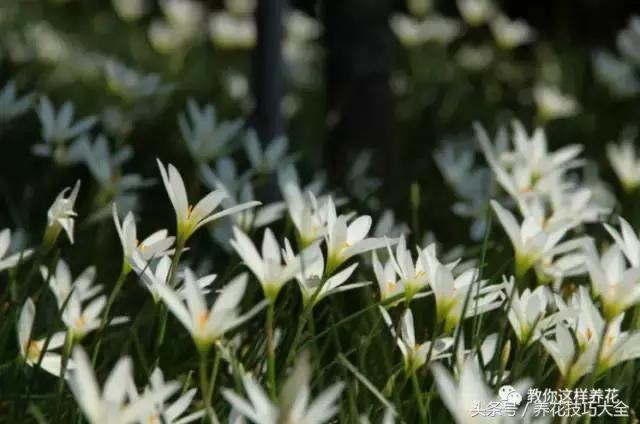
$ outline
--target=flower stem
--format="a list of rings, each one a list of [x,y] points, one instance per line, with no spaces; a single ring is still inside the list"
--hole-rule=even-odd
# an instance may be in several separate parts
[[[70,356],[74,341],[73,334],[68,330],[65,337],[65,341],[61,358],[61,366],[60,375],[58,381],[57,395],[56,406],[56,418],[55,422],[60,422],[60,416],[62,400],[64,390],[64,386],[66,370],[68,365],[68,360]]]
[[[109,321],[109,315],[112,307],[126,279],[127,275],[126,271],[124,265],[121,272],[107,301],[103,315],[101,321],[98,333],[97,341],[92,354],[92,363],[95,368],[97,359],[100,349],[102,341],[102,335]]]
[[[270,393],[272,400],[276,400],[277,393],[276,380],[275,359],[274,332],[273,325],[275,309],[273,301],[270,301],[267,310],[266,326],[267,344],[267,370]]]
[[[160,304],[158,313],[160,314],[157,336],[154,346],[154,353],[156,357],[156,365],[159,360],[160,354],[160,350],[164,341],[168,316],[168,309]],[[176,284],[177,270],[184,247],[184,241],[179,240],[176,247],[172,260],[169,277],[168,278],[167,283],[170,288],[175,288]]]
[[[209,351],[209,346],[205,347],[198,347],[199,357],[199,366],[200,388],[207,416],[211,422],[215,423],[219,422],[215,411],[211,403],[211,394],[207,370],[207,358]]]
[[[422,401],[422,394],[416,372],[414,369],[411,373],[412,386],[413,388],[415,398],[418,406],[418,410],[420,418],[420,422],[422,423],[426,422],[426,415],[427,417],[426,411],[424,405]]]

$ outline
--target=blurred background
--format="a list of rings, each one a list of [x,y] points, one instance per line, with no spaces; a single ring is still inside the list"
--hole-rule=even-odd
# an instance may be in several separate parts
[[[121,194],[112,185],[125,171],[139,174],[141,186],[149,183],[143,199],[127,197],[128,205],[150,218],[143,223],[150,228],[172,220],[162,188],[147,179],[158,177],[154,157],[177,164],[195,192],[202,190],[201,164],[215,165],[215,157],[194,157],[185,147],[185,126],[178,121],[196,119],[187,102],[215,110],[210,137],[243,138],[229,128],[255,128],[262,146],[285,136],[305,180],[322,174],[333,188],[358,200],[357,206],[379,217],[384,209],[393,209],[396,221],[409,223],[417,240],[428,228],[449,246],[482,236],[482,219],[491,190],[483,183],[485,176],[471,173],[479,157],[471,123],[480,122],[491,134],[517,117],[528,129],[544,124],[551,149],[569,143],[584,143],[587,157],[605,164],[605,142],[634,137],[640,102],[640,21],[632,16],[640,11],[638,1],[581,0],[510,1],[364,0],[316,1],[237,0],[217,1],[166,0],[1,0],[0,5],[0,88],[12,84],[16,94],[29,96],[35,107],[16,117],[0,110],[0,193],[3,205],[0,219],[40,235],[42,214],[60,189],[79,178],[94,195],[84,200],[86,210],[105,209],[84,223],[100,232],[107,206]],[[92,179],[93,168],[77,166],[67,152],[38,152],[34,146],[42,142],[42,113],[37,112],[41,96],[46,96],[57,109],[68,101],[74,106],[74,121],[91,115],[97,120],[87,136],[104,135],[114,150],[132,147],[131,158],[103,181]],[[449,224],[452,212],[465,217],[469,225],[459,229]],[[267,182],[255,196],[261,199],[272,195],[275,182]],[[609,167],[600,167],[604,182],[615,179]],[[600,184],[593,166],[584,168]]]

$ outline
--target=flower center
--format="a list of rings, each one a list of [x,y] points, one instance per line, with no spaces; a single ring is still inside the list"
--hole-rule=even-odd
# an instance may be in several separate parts
[[[26,352],[27,359],[34,360],[38,360],[41,355],[42,351],[40,346],[38,342],[36,341],[30,341],[27,345],[25,350]]]
[[[199,328],[203,328],[206,324],[207,323],[209,314],[206,312],[201,312],[197,317],[197,324]]]

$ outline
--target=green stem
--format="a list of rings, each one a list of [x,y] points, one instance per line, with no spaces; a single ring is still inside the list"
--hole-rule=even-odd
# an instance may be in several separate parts
[[[418,379],[415,371],[411,371],[411,380],[415,398],[418,405],[418,409],[421,423],[425,423],[427,414],[426,413],[425,407],[422,401],[422,395]]]
[[[275,402],[277,395],[275,361],[274,331],[273,327],[274,315],[275,311],[274,302],[270,302],[267,309],[266,329],[267,341],[267,355],[268,355],[267,369],[269,384],[269,388],[271,397]]]
[[[62,400],[64,389],[65,376],[69,358],[71,354],[72,349],[74,340],[73,335],[71,331],[67,331],[65,338],[65,342],[61,358],[61,370],[58,382],[56,406],[56,418],[55,422],[60,422],[60,416]]]
[[[127,276],[126,268],[123,264],[122,270],[107,301],[103,315],[101,321],[98,333],[97,341],[92,354],[92,363],[95,368],[97,359],[100,349],[102,341],[102,336],[105,329],[108,324],[110,312],[113,305],[125,281]]]
[[[154,347],[154,352],[156,356],[155,366],[159,362],[160,354],[160,350],[164,342],[165,335],[168,316],[168,309],[162,306],[162,303],[159,303],[159,312],[160,316],[157,335]],[[176,247],[172,260],[169,277],[168,278],[167,283],[170,288],[175,288],[176,284],[177,271],[182,253],[184,249],[184,241],[179,240]]]
[[[211,403],[211,392],[209,391],[210,387],[207,372],[207,358],[209,351],[209,346],[205,347],[198,347],[199,357],[199,366],[200,388],[207,416],[211,422],[218,423],[219,421]]]

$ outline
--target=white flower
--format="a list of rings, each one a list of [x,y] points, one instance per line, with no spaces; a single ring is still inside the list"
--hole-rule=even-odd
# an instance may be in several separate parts
[[[7,228],[0,231],[0,271],[12,268],[30,257],[33,253],[33,249],[25,249],[8,255],[11,245],[11,230]]]
[[[602,303],[602,311],[607,319],[611,320],[636,304],[640,302],[640,267],[627,268],[620,246],[614,245],[608,248],[600,258],[593,241],[586,246],[586,254],[585,259],[591,282],[592,291],[595,298],[599,298]]]
[[[490,202],[500,222],[512,243],[515,252],[516,264],[516,277],[520,278],[538,261],[545,256],[550,256],[557,252],[562,250],[565,246],[560,242],[566,233],[568,227],[560,225],[555,228],[546,228],[544,217],[537,214],[533,214],[525,217],[521,224],[519,224],[513,214],[504,208],[494,200]]]
[[[251,375],[243,375],[243,384],[249,400],[244,399],[232,391],[227,389],[223,390],[223,395],[231,405],[238,413],[257,424],[276,424],[280,423],[295,424],[322,424],[328,422],[338,411],[337,403],[344,386],[342,383],[334,384],[320,394],[315,400],[311,402],[310,376],[311,372],[307,356],[303,355],[297,362],[292,373],[287,379],[283,386],[277,403],[273,402]]]
[[[183,416],[190,405],[197,391],[195,388],[187,391],[172,402],[166,405],[164,401],[154,404],[154,408],[138,420],[142,424],[148,423],[150,424],[158,422],[169,424],[187,424],[203,417],[205,413],[203,409],[184,416]],[[164,375],[160,368],[155,368],[150,377],[150,383],[144,390],[143,395],[155,392],[161,391],[165,385]],[[136,401],[140,397],[135,386],[136,385],[130,384],[130,388],[128,393],[132,401]]]
[[[571,387],[583,376],[590,372],[597,352],[597,346],[598,342],[590,343],[583,349],[577,349],[568,327],[563,322],[556,324],[555,331],[555,340],[544,339],[540,340],[544,347],[554,360],[565,382],[566,387]]]
[[[607,146],[607,157],[617,177],[620,181],[626,191],[631,192],[640,187],[640,161],[633,140],[627,139],[618,144],[610,143]]]
[[[435,253],[423,258],[423,251],[418,249],[416,261],[414,262],[410,251],[406,247],[406,239],[402,234],[396,247],[395,256],[388,243],[387,247],[392,266],[399,277],[398,283],[402,285],[406,298],[410,299],[417,293],[423,290],[435,276],[433,270],[431,259],[435,258]],[[426,247],[425,251],[434,251],[435,245]]]
[[[483,374],[477,362],[468,358],[464,363],[458,381],[441,365],[437,363],[431,366],[440,397],[457,424],[469,424],[474,423],[481,424],[504,423],[515,423],[522,419],[521,412],[517,411],[514,418],[504,417],[491,417],[481,414],[473,415],[474,407],[492,404],[503,404],[500,397],[494,395],[485,381]],[[522,399],[522,394],[530,384],[527,380],[515,383],[514,391],[519,395],[515,399]],[[516,409],[520,402],[513,402]]]
[[[306,255],[296,258],[289,258],[288,263],[283,263],[280,247],[272,231],[268,227],[264,232],[261,250],[262,256],[258,251],[252,241],[243,231],[234,226],[234,239],[230,240],[231,244],[246,265],[252,272],[260,283],[266,298],[273,302],[277,296],[284,284],[291,280],[300,270],[304,263],[310,263]]]
[[[68,187],[63,190],[56,198],[48,210],[47,215],[48,222],[44,238],[44,243],[47,248],[52,247],[61,231],[63,228],[72,245],[74,242],[74,225],[77,214],[74,210],[75,204],[80,187],[80,180],[78,180],[72,190]],[[71,191],[67,198],[66,196],[70,189]]]
[[[24,113],[31,107],[33,100],[32,95],[28,94],[21,97],[17,97],[17,92],[16,85],[14,80],[9,80],[0,91],[0,122],[6,122]]]
[[[129,259],[129,263],[132,269],[140,276],[141,280],[145,287],[152,295],[154,302],[158,303],[159,297],[157,287],[160,285],[165,286],[169,284],[169,280],[171,268],[171,258],[168,256],[161,257],[153,267],[147,258],[143,257],[141,252],[135,251]],[[195,283],[201,290],[203,294],[207,294],[211,291],[207,288],[217,279],[217,274],[210,274],[197,278]],[[185,273],[179,271],[176,276],[177,277],[176,292],[181,298],[185,299],[185,285],[179,283],[185,279]]]
[[[87,132],[93,127],[97,120],[96,116],[89,116],[73,124],[74,112],[74,107],[72,103],[66,101],[56,113],[50,100],[46,97],[41,97],[37,111],[42,127],[42,139],[48,144],[60,145]],[[41,152],[45,153],[45,148]],[[48,150],[49,154],[51,154],[51,150]]]
[[[542,128],[537,128],[530,137],[523,125],[517,121],[513,121],[513,150],[506,150],[504,146],[499,145],[494,147],[483,128],[475,123],[474,127],[477,137],[487,161],[495,175],[496,179],[506,192],[517,200],[524,196],[547,193],[553,185],[558,184],[558,178],[567,170],[578,166],[582,163],[576,159],[584,147],[576,144],[566,146],[554,152],[549,152],[545,133]]]
[[[387,260],[384,265],[381,263],[375,251],[372,251],[372,261],[374,273],[380,290],[381,302],[405,292],[401,282],[397,280],[397,276],[392,259]],[[403,299],[398,299],[397,301],[385,306],[389,307],[394,306]]]
[[[353,256],[377,249],[381,248],[388,244],[393,244],[397,242],[396,240],[391,241],[379,238],[367,237],[372,225],[372,219],[369,215],[360,216],[355,219],[349,224],[347,224],[348,217],[344,215],[337,215],[333,200],[330,197],[327,203],[327,211],[326,215],[327,225],[327,230],[324,236],[327,248],[327,255],[326,274],[330,275],[343,263]]]
[[[324,259],[320,248],[316,243],[308,248],[307,256],[311,258],[310,262],[300,264],[300,271],[295,276],[302,295],[304,307],[312,307],[324,298],[333,294],[346,291],[367,285],[367,282],[363,282],[348,284],[344,284],[351,276],[359,264],[355,263],[343,270],[330,277],[324,281],[324,272],[325,268]],[[285,238],[285,248],[282,253],[286,264],[295,266],[301,261],[294,253],[289,242]]]
[[[59,260],[56,266],[54,274],[50,274],[47,268],[42,265],[40,268],[41,275],[44,281],[48,283],[57,301],[58,308],[61,309],[72,292],[80,301],[84,301],[93,297],[102,290],[102,285],[94,285],[96,274],[96,268],[93,266],[88,267],[77,276],[74,280],[67,264],[64,260]]]
[[[558,313],[549,314],[548,312],[551,302],[552,296],[547,286],[540,286],[532,291],[527,288],[519,294],[517,290],[512,294],[511,304],[508,314],[509,321],[519,341],[524,344],[529,345],[541,338],[544,332],[552,327],[565,315]],[[510,287],[513,288],[516,283],[514,277],[511,275],[509,282]],[[506,283],[506,277],[503,277]]]
[[[640,241],[632,227],[623,217],[617,217],[620,223],[621,233],[609,225],[604,223],[605,227],[632,266],[636,268],[640,266]]]
[[[580,108],[578,103],[575,98],[561,92],[558,88],[548,85],[541,84],[536,86],[533,91],[533,96],[540,115],[543,119],[548,120],[567,117],[574,115],[578,112]]]
[[[452,337],[445,337],[437,339],[434,345],[429,341],[422,343],[416,343],[413,315],[411,309],[407,309],[402,316],[400,326],[400,336],[397,335],[390,316],[385,308],[380,307],[380,312],[392,335],[396,340],[398,346],[403,356],[405,370],[408,374],[424,366],[431,350],[430,361],[440,359],[451,355],[447,351],[452,347],[454,340]]]
[[[243,316],[239,314],[239,305],[246,288],[247,280],[246,274],[242,274],[234,279],[221,290],[212,307],[208,307],[202,290],[196,282],[196,276],[187,268],[184,275],[184,296],[186,300],[186,304],[177,293],[165,284],[156,284],[156,289],[159,296],[169,309],[191,335],[198,349],[207,349],[227,332],[232,330],[249,319],[265,306],[265,302],[260,303]]]
[[[435,296],[437,319],[444,327],[444,331],[449,334],[463,319],[486,313],[486,312],[500,307],[506,297],[503,291],[504,284],[499,284],[486,286],[487,280],[477,281],[478,270],[474,268],[467,270],[455,277],[449,266],[438,265],[435,271],[435,277],[431,282],[431,287]],[[464,311],[466,298],[468,297],[468,303]]]
[[[302,247],[306,247],[324,235],[326,230],[326,211],[328,199],[325,195],[319,201],[316,197],[321,188],[319,183],[313,183],[303,189],[299,185],[297,174],[294,167],[290,165],[278,171],[278,181],[280,186],[280,190],[285,200],[286,204],[291,220],[296,228],[299,242]]]
[[[35,366],[40,361],[40,367],[47,372],[56,376],[60,376],[61,370],[61,354],[50,352],[53,350],[62,347],[65,341],[65,332],[58,332],[52,335],[47,346],[47,350],[43,353],[47,337],[39,340],[32,340],[32,333],[36,310],[33,301],[29,298],[25,303],[21,311],[18,323],[17,331],[20,354],[28,365]],[[73,363],[69,363],[67,369],[71,369]]]
[[[176,214],[177,222],[177,236],[178,244],[184,244],[188,239],[197,229],[206,224],[225,216],[233,214],[260,204],[260,202],[254,201],[245,203],[214,213],[212,212],[217,208],[227,195],[224,190],[216,190],[209,193],[194,206],[189,205],[185,186],[180,174],[174,166],[169,164],[167,170],[159,160],[157,160],[165,187]]]
[[[154,19],[149,26],[148,31],[148,36],[151,46],[160,53],[165,54],[173,53],[184,47],[188,40],[183,38],[182,34],[176,29],[164,20],[162,19]]]
[[[472,26],[478,26],[483,24],[491,18],[495,11],[495,7],[492,0],[457,0],[456,4],[465,22]]]
[[[211,42],[217,47],[222,49],[239,50],[244,50],[252,48],[256,44],[257,32],[255,23],[252,17],[240,16],[235,16],[232,14],[224,12],[210,14],[209,23],[209,34]]]
[[[194,99],[187,100],[187,112],[179,115],[178,122],[181,134],[186,143],[188,149],[193,158],[198,162],[208,162],[213,160],[229,151],[231,141],[238,135],[243,123],[239,120],[218,122],[215,109],[213,105],[207,104],[200,108]]]
[[[124,266],[123,271],[128,272],[130,268],[128,264],[135,251],[138,252],[147,261],[153,258],[163,257],[172,253],[171,248],[176,237],[168,236],[167,229],[158,230],[147,237],[140,242],[137,237],[137,232],[135,218],[131,212],[128,212],[121,224],[118,214],[116,203],[113,203],[112,213],[114,222],[123,251],[123,262]]]
[[[68,382],[70,388],[80,408],[89,422],[93,424],[129,424],[143,419],[153,412],[156,404],[163,402],[179,389],[179,384],[175,382],[167,383],[146,393],[142,396],[134,400],[128,398],[129,389],[133,383],[132,368],[132,360],[128,357],[121,358],[112,369],[101,390],[90,361],[82,347],[75,347],[73,353],[74,369],[70,371]]]
[[[116,12],[120,18],[128,22],[133,22],[138,20],[144,16],[147,12],[149,8],[148,0],[112,0],[113,6]]]
[[[490,26],[497,44],[500,47],[506,49],[510,49],[532,42],[536,37],[534,29],[527,24],[524,20],[518,19],[513,21],[503,15],[501,15],[491,21]]]

